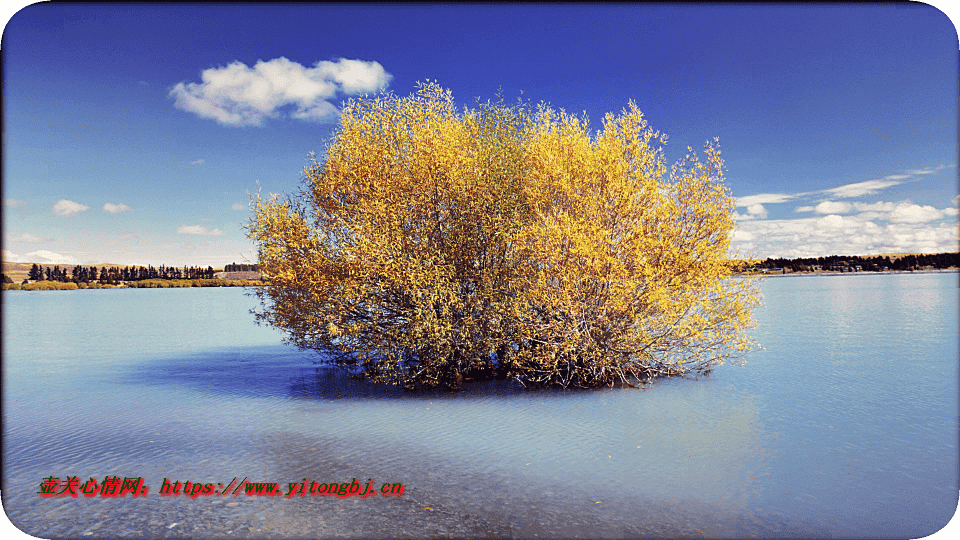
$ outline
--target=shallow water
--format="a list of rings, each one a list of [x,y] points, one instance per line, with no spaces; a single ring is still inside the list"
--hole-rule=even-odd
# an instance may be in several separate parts
[[[748,353],[745,365],[722,365],[707,377],[661,380],[644,390],[522,391],[508,383],[483,383],[459,393],[408,394],[358,383],[313,365],[314,354],[283,345],[277,331],[256,326],[249,312],[256,300],[233,288],[11,292],[3,294],[3,505],[11,521],[26,532],[43,537],[125,535],[211,537],[456,537],[473,536],[522,537],[866,537],[877,536],[920,537],[936,531],[954,515],[958,491],[958,336],[957,273],[769,278],[763,284],[765,297],[754,333],[764,348]],[[252,482],[319,482],[404,483],[402,497],[160,497],[163,479],[225,484],[246,477]],[[42,498],[37,495],[42,478],[142,477],[151,490],[146,497]]]

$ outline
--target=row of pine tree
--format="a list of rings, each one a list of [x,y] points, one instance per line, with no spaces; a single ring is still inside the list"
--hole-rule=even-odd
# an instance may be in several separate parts
[[[45,268],[41,265],[33,264],[28,274],[28,279],[32,281],[56,281],[65,282],[84,283],[98,282],[104,284],[115,284],[128,281],[138,281],[150,279],[213,279],[215,275],[214,269],[210,267],[205,268],[197,267],[168,267],[162,266],[158,268],[151,266],[106,267],[98,268],[94,266],[87,267],[78,265],[69,270],[65,267],[54,266]]]

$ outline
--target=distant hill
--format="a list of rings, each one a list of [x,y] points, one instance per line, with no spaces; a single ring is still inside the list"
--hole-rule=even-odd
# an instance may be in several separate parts
[[[4,261],[2,264],[2,274],[9,277],[14,281],[19,282],[27,278],[28,273],[33,263],[13,263]]]
[[[2,274],[9,277],[16,282],[20,282],[27,278],[29,271],[33,264],[43,266],[44,268],[58,266],[62,268],[72,269],[76,265],[72,264],[59,264],[37,263],[30,262],[24,263],[2,261]],[[111,263],[97,263],[95,264],[85,264],[81,266],[87,267],[94,266],[98,268],[105,267],[116,267],[120,268],[133,265],[122,265]]]

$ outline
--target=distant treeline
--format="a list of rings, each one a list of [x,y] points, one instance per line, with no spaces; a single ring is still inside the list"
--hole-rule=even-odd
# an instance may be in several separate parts
[[[233,263],[225,265],[224,269],[225,272],[255,271],[259,270],[257,264],[240,264]]]
[[[44,281],[82,283],[117,284],[121,282],[134,282],[151,279],[172,280],[186,279],[190,280],[199,279],[214,279],[215,273],[212,267],[203,268],[197,267],[152,267],[133,266],[120,268],[116,267],[96,267],[74,266],[71,271],[66,267],[53,266],[45,268],[41,265],[33,264],[28,274],[28,280],[35,281]]]
[[[769,258],[763,261],[749,264],[746,269],[758,271],[777,269],[782,269],[794,272],[807,272],[819,270],[826,271],[868,271],[872,272],[887,271],[902,271],[926,269],[943,269],[953,267],[960,267],[960,253],[942,253],[938,254],[912,254],[892,259],[888,256],[834,256],[811,258],[786,259],[782,258]]]

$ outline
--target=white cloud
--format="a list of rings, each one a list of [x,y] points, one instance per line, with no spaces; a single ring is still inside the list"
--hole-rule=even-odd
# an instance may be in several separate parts
[[[0,256],[3,262],[28,262],[23,260],[22,256],[13,253],[7,250],[0,250]]]
[[[772,193],[752,195],[736,198],[736,207],[750,207],[755,205],[783,203],[794,199],[821,194],[836,198],[854,198],[875,193],[883,189],[901,184],[915,176],[934,173],[948,167],[940,164],[940,166],[908,171],[904,173],[887,175],[881,179],[877,179],[843,185],[838,187],[811,192],[790,194],[784,193]],[[890,212],[894,208],[869,208],[864,203],[856,203],[852,206],[848,203],[826,200],[815,206],[809,205],[803,205],[795,208],[795,212],[811,212],[815,211],[820,214],[841,214],[850,212],[854,208],[863,212]],[[763,215],[749,212],[744,215],[735,213],[734,218],[738,220],[748,220],[758,217],[766,217],[764,209]],[[879,204],[893,204],[891,203],[875,203]],[[877,213],[874,217],[881,215]]]
[[[206,236],[220,236],[225,234],[221,229],[211,229],[205,226],[197,225],[186,226],[188,225],[183,225],[177,228],[177,234],[201,235]]]
[[[282,56],[265,62],[260,60],[252,68],[237,60],[227,66],[207,69],[201,73],[201,83],[180,82],[171,89],[169,95],[175,98],[175,107],[229,126],[261,125],[266,118],[278,116],[280,108],[294,106],[291,116],[298,119],[317,121],[332,121],[337,118],[338,108],[331,101],[339,94],[353,95],[385,89],[392,77],[378,62],[344,59],[333,61],[319,61],[309,68]]]
[[[23,233],[17,236],[8,236],[8,240],[12,243],[41,243],[46,242],[52,240],[50,239],[37,236],[30,233]]]
[[[247,205],[245,205],[241,203],[233,203],[231,208],[234,210],[243,210],[247,209]]]
[[[751,241],[755,239],[755,235],[753,233],[745,231],[740,229],[735,229],[732,236],[732,241],[737,242],[747,242]]]
[[[798,196],[801,194],[784,194],[760,194],[742,197],[738,197],[736,200],[736,206],[749,207],[758,204],[772,204],[785,202]]]
[[[26,202],[23,200],[8,198],[4,199],[4,205],[13,208],[17,208],[25,206]]]
[[[754,217],[762,219],[767,217],[768,213],[764,206],[760,203],[756,203],[747,207],[748,214]]]
[[[943,218],[943,213],[931,206],[921,206],[913,203],[905,202],[897,205],[890,214],[889,220],[899,223],[920,223],[937,220]]]
[[[200,165],[204,163],[206,161],[203,159],[198,159],[196,160],[192,161],[191,160],[190,165]]]
[[[848,213],[852,208],[852,204],[841,202],[825,201],[815,206],[814,210],[817,214],[837,214]]]
[[[107,202],[103,207],[103,211],[108,213],[115,214],[122,212],[132,211],[132,208],[124,204],[115,204]]]
[[[891,221],[878,223],[861,215],[847,216],[833,214],[828,216],[783,220],[762,220],[740,223],[731,240],[731,248],[747,255],[761,257],[812,257],[832,255],[863,255],[883,253],[906,252],[930,253],[955,252],[960,234],[960,225],[955,221],[935,223],[927,222],[897,222]],[[900,203],[897,207],[904,215],[912,217],[917,214],[910,214],[912,207],[924,208],[910,203]],[[893,212],[883,213],[883,218],[893,217]],[[928,210],[920,210],[921,215]]]
[[[817,235],[831,235],[838,231],[851,230],[857,228],[861,223],[855,218],[832,214],[818,219],[814,224],[814,229],[810,232]]]
[[[88,210],[88,206],[72,201],[61,199],[54,205],[53,210],[54,214],[59,217],[71,217],[81,212]]]
[[[60,254],[46,250],[33,251],[22,256],[20,262],[28,262],[48,264],[67,264],[74,265],[79,264],[75,257]]]
[[[854,209],[861,212],[890,212],[896,207],[896,203],[879,201],[879,202],[869,204],[857,202],[853,203]]]
[[[957,216],[957,209],[949,207],[939,210],[929,205],[922,206],[907,200],[897,203],[880,201],[873,203],[853,203],[852,207],[860,213],[857,217],[862,220],[880,219],[897,223],[921,223],[939,220],[946,216]]]
[[[936,167],[928,167],[921,169],[917,170],[913,170],[907,171],[908,174],[913,175],[921,175],[932,174],[937,172],[945,168],[944,164]]]
[[[844,185],[836,188],[822,190],[826,194],[841,198],[851,198],[871,194],[886,188],[900,184],[901,181],[893,179],[887,180],[872,180]]]

